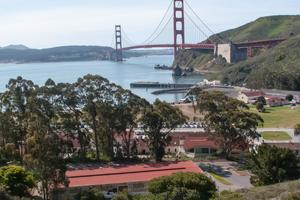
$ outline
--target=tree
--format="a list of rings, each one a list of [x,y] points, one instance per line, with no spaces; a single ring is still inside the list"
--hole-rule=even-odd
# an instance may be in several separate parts
[[[24,197],[28,197],[31,196],[30,191],[32,189],[36,186],[35,181],[32,174],[28,172],[23,168],[19,166],[11,165],[9,166],[5,166],[0,168],[0,185],[4,187],[7,192],[11,195],[20,197],[20,198]]]
[[[30,98],[28,101],[31,107],[31,112],[28,118],[28,132],[31,134],[28,134],[26,142],[26,148],[28,149],[28,153],[24,156],[24,160],[27,167],[33,171],[34,171],[40,184],[39,185],[40,192],[43,194],[43,199],[48,200],[50,191],[56,188],[60,185],[68,185],[65,178],[66,166],[61,149],[61,145],[62,141],[58,136],[56,128],[56,123],[57,118],[56,114],[55,109],[48,99],[44,97],[41,91],[37,91],[36,97]]]
[[[21,158],[24,154],[23,149],[23,144],[26,138],[27,132],[28,123],[27,119],[30,112],[30,108],[28,102],[29,99],[33,96],[35,96],[35,92],[37,87],[32,81],[23,79],[22,77],[17,77],[17,79],[10,79],[7,87],[7,91],[1,95],[1,110],[5,112],[10,115],[14,125],[15,129],[14,133],[15,135],[15,142],[16,148],[20,150],[20,154]]]
[[[259,103],[263,103],[261,104],[266,105],[267,104],[266,100],[264,96],[260,96],[259,98],[258,96],[258,100],[257,98],[256,104]]]
[[[300,124],[296,124],[298,125],[295,125],[295,130],[294,131],[295,135],[300,135]]]
[[[74,200],[105,200],[104,195],[102,193],[92,189],[88,189],[90,190],[86,190],[82,191],[75,195]]]
[[[132,136],[134,133],[134,129],[137,128],[138,122],[141,116],[150,105],[146,100],[139,97],[133,94],[129,91],[120,88],[117,92],[115,96],[116,97],[115,104],[116,109],[115,120],[115,126],[116,132],[122,139],[122,145],[123,153],[127,159],[129,159],[137,156],[136,145],[135,141],[132,144]]]
[[[226,96],[224,93],[215,91],[216,92],[202,92],[198,97],[198,106],[200,113],[204,114],[203,122],[205,130],[209,133],[212,138],[216,141],[221,148],[223,153],[226,158],[230,158],[231,152],[235,149],[246,149],[251,142],[259,136],[256,130],[258,125],[263,122],[263,119],[257,114],[249,112],[249,107],[245,103],[235,99]]]
[[[292,101],[294,98],[294,96],[290,94],[286,96],[286,100],[288,101]]]
[[[299,160],[296,155],[292,150],[279,148],[275,146],[272,146],[264,144],[259,146],[257,150],[253,150],[250,155],[248,161],[248,165],[250,170],[253,175],[251,178],[251,183],[257,186],[268,185],[282,182],[290,180],[294,180],[300,178],[300,164]]]
[[[216,191],[216,187],[213,181],[204,175],[195,173],[176,173],[170,176],[162,177],[150,181],[148,188],[149,192],[156,195],[164,195],[165,199],[184,200],[206,200],[210,199],[215,196]]]
[[[256,105],[256,109],[260,112],[265,112],[264,104],[261,102],[257,102]]]
[[[147,110],[144,115],[140,120],[143,125],[143,129],[148,138],[148,144],[150,148],[153,157],[154,157],[155,161],[160,162],[165,154],[165,148],[169,143],[171,139],[170,132],[179,125],[184,123],[186,118],[179,109],[175,108],[167,103],[165,102],[161,102],[160,100],[156,100],[149,110]]]

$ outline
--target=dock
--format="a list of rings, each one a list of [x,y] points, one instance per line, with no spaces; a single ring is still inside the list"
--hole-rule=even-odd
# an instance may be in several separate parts
[[[186,84],[168,83],[152,82],[146,82],[140,81],[142,82],[135,82],[130,84],[130,88],[189,88],[194,86],[196,84]]]

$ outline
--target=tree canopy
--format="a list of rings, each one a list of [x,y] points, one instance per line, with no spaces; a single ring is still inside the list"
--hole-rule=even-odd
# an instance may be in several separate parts
[[[222,149],[224,155],[228,158],[234,149],[246,149],[251,142],[259,136],[256,130],[258,125],[263,122],[263,119],[257,114],[249,112],[249,108],[244,102],[228,97],[224,93],[216,91],[212,92],[204,92],[206,91],[200,93],[197,100],[197,105],[199,110],[204,116],[203,121],[205,130],[213,137]]]
[[[156,161],[161,161],[165,153],[165,148],[171,140],[171,131],[179,125],[185,122],[186,118],[179,109],[172,106],[165,102],[161,102],[160,100],[156,100],[152,106],[147,110],[145,112],[140,121],[143,125],[143,129],[146,134],[148,138],[148,142],[152,155]]]
[[[162,177],[152,180],[149,184],[148,189],[152,194],[165,197],[162,199],[187,200],[208,200],[215,196],[216,188],[214,182],[203,174],[191,173],[177,173],[170,176]]]
[[[296,155],[292,150],[280,148],[264,144],[260,146],[256,149],[252,151],[250,155],[248,160],[248,164],[249,168],[253,175],[251,178],[251,183],[258,186],[274,184],[290,180],[294,180],[300,178],[300,164],[299,160]]]
[[[33,176],[34,175],[29,172],[28,172],[23,168],[19,166],[12,165],[8,166],[5,166],[0,168],[0,184],[10,195],[22,197],[27,197],[31,196],[31,189],[33,189],[36,185],[35,180]]]

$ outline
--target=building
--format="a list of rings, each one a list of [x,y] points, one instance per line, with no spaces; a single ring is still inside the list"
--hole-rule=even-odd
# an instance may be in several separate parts
[[[209,137],[207,133],[200,131],[183,132],[179,131],[173,131],[170,136],[171,136],[171,140],[168,146],[165,147],[165,151],[167,155],[172,155],[181,154],[186,155],[190,157],[201,156],[207,156],[216,153],[219,148],[215,141],[214,141]],[[137,146],[138,154],[142,155],[149,154],[151,153],[147,144],[147,138],[144,138],[146,137],[141,135],[137,137]]]
[[[244,102],[244,103],[248,104],[252,103],[251,104],[257,103],[255,102],[257,101],[259,97],[264,96],[265,96],[265,93],[261,91],[240,91],[237,99]]]
[[[276,96],[267,96],[265,97],[267,105],[271,107],[282,106],[287,105],[290,103],[284,98],[286,97]]]
[[[115,193],[126,190],[131,194],[142,194],[147,192],[147,186],[148,182],[156,178],[164,176],[169,176],[175,173],[181,172],[185,172],[204,173],[196,164],[191,161],[184,161],[182,162],[170,162],[149,164],[133,165],[119,165],[103,167],[94,167],[69,170],[66,172],[66,176],[69,182],[69,188],[61,188],[53,192],[53,200],[59,200],[72,199],[78,192],[93,188],[93,189],[97,189],[105,194],[110,193]]]

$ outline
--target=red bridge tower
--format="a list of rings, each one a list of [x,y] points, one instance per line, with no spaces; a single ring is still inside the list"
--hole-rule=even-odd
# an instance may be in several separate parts
[[[121,62],[123,61],[122,48],[122,38],[121,25],[115,25],[115,34],[116,50],[116,60],[117,62]]]
[[[184,0],[174,0],[173,12],[174,12],[173,22],[174,34],[174,56],[176,57],[179,47],[179,45],[181,45],[185,44],[185,31],[184,12]]]

